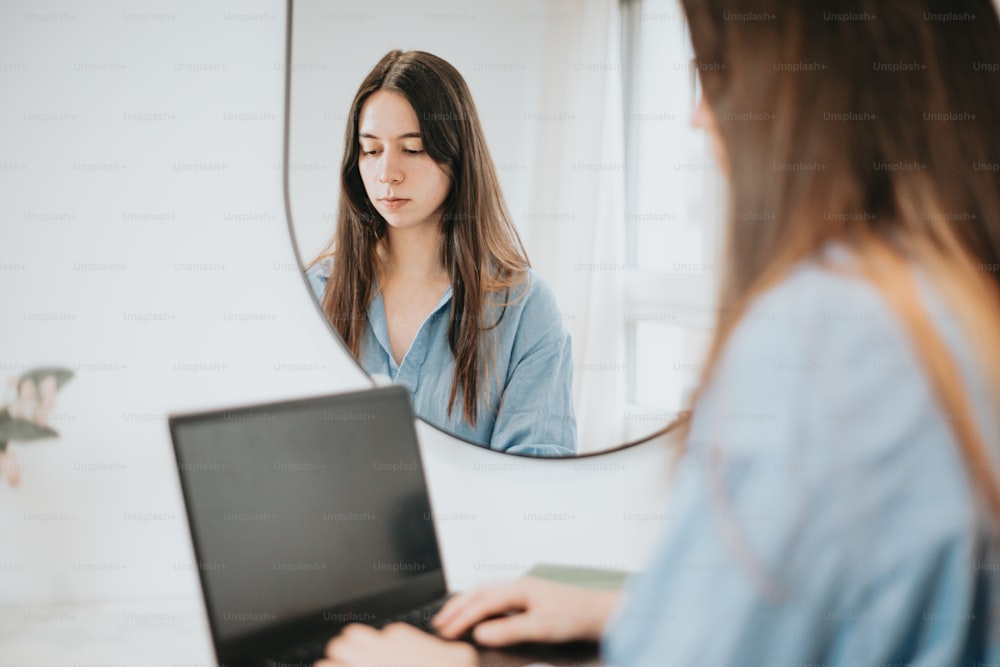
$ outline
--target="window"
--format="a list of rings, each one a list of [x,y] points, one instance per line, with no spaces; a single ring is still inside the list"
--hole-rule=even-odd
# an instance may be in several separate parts
[[[696,102],[691,47],[682,11],[676,0],[622,0],[622,17],[624,69],[626,249],[627,255],[626,301],[625,305],[629,438],[649,433],[650,422],[663,423],[683,407],[698,378],[715,319],[716,290],[719,277],[721,225],[725,197],[722,179],[703,131],[691,127],[690,118]]]

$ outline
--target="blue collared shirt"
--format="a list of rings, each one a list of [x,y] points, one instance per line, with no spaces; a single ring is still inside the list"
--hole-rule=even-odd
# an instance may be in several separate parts
[[[491,379],[484,391],[475,428],[465,420],[459,393],[450,416],[447,407],[456,363],[448,342],[452,288],[448,288],[421,326],[401,363],[397,364],[391,352],[384,301],[377,290],[368,308],[368,316],[361,346],[361,367],[372,376],[381,375],[409,388],[415,412],[429,423],[483,446],[504,452],[542,456],[570,456],[576,452],[576,426],[572,402],[572,358],[571,339],[564,326],[554,295],[538,275],[530,270],[527,280],[513,289],[497,326],[486,335],[493,335],[495,365],[490,366]],[[317,299],[321,300],[332,266],[328,258],[310,267],[307,276]]]
[[[666,534],[644,573],[631,580],[604,637],[604,658],[619,667],[768,665],[772,666],[955,665],[1000,664],[999,613],[1000,558],[993,544],[996,533],[974,504],[970,481],[956,441],[905,330],[870,284],[809,261],[754,302],[727,342],[718,367],[695,410],[686,451],[676,473],[666,514]],[[996,404],[955,317],[925,277],[920,280],[922,299],[936,329],[955,360],[986,445],[995,456],[1000,442]]]

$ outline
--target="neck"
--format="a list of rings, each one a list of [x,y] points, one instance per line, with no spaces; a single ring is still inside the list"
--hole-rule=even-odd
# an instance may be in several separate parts
[[[381,245],[380,253],[382,262],[379,272],[383,277],[401,278],[407,280],[439,280],[447,273],[440,256],[440,229],[438,224],[422,224],[414,227],[399,229],[388,226],[386,238]]]

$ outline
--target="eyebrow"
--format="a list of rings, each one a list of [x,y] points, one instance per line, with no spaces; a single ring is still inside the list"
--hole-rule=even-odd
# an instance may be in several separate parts
[[[418,132],[410,132],[398,136],[397,139],[414,138],[421,138],[421,134]],[[368,139],[378,140],[380,138],[369,133],[361,132],[359,134],[359,138]]]

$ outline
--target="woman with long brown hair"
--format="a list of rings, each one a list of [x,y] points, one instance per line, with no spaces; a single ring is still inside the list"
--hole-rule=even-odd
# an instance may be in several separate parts
[[[352,103],[346,129],[337,227],[333,239],[307,272],[312,287],[332,325],[369,375],[383,375],[410,388],[415,411],[429,422],[479,444],[510,453],[556,456],[571,455],[576,449],[576,427],[573,413],[571,341],[552,293],[531,267],[508,212],[471,95],[459,71],[442,59],[423,51],[393,51],[384,56],[363,81]]]
[[[685,436],[686,450],[674,478],[667,531],[646,572],[632,579],[623,594],[597,593],[530,579],[457,596],[435,618],[443,637],[456,637],[474,626],[474,638],[485,645],[600,637],[606,658],[618,667],[678,665],[1000,665],[1000,554],[997,543],[1000,514],[1000,303],[997,274],[1000,251],[1000,81],[1000,24],[991,0],[683,0],[704,93],[695,121],[708,132],[729,184],[728,255],[717,329]],[[329,665],[362,665],[404,654],[410,663],[475,664],[468,645],[444,642],[399,625],[383,631],[352,625],[328,645]]]

